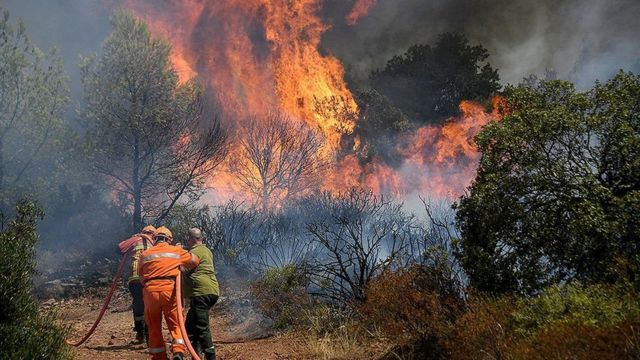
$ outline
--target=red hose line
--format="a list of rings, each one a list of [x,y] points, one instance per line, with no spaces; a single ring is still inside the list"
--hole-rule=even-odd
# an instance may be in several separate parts
[[[74,343],[68,340],[64,340],[67,344],[75,347],[79,346],[85,342],[94,332],[104,315],[117,286],[118,281],[122,273],[125,264],[130,254],[131,253],[127,252],[122,257],[118,268],[114,277],[108,294],[104,302],[100,312],[97,318],[88,332],[80,341]]]
[[[182,299],[181,284],[181,274],[176,275],[175,288],[175,293],[177,305],[178,319],[182,336],[189,351],[193,360],[201,360],[200,358],[194,349],[187,335],[187,332],[185,326],[183,311]]]

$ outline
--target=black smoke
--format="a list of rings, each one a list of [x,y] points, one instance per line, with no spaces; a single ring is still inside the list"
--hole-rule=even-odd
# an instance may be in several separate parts
[[[348,74],[356,81],[364,82],[372,70],[383,67],[388,59],[407,50],[412,44],[432,44],[442,32],[459,32],[468,37],[473,44],[481,44],[490,51],[490,63],[499,69],[501,78],[506,83],[518,83],[529,74],[544,74],[546,69],[554,70],[559,78],[572,81],[580,88],[590,87],[595,79],[606,80],[620,69],[640,72],[640,43],[637,38],[640,33],[640,0],[539,0],[379,0],[367,17],[363,18],[354,26],[348,26],[344,20],[344,14],[348,7],[343,0],[330,0],[326,2],[325,15],[331,21],[332,29],[325,34],[323,44],[325,50],[334,54],[344,62]]]

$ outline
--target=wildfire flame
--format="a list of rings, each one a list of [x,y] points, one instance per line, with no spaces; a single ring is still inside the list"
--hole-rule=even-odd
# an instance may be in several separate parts
[[[390,193],[400,197],[415,193],[447,198],[455,198],[469,185],[475,175],[476,167],[480,156],[472,140],[487,123],[494,121],[499,121],[501,117],[499,104],[503,99],[497,96],[493,100],[493,112],[486,112],[484,105],[471,101],[463,101],[459,106],[461,114],[450,118],[442,126],[426,125],[407,135],[400,141],[397,150],[403,157],[403,162],[399,167],[393,168],[377,160],[361,166],[355,156],[348,156],[336,166],[335,176],[328,178],[324,188],[328,190],[363,185],[372,189],[377,193]]]
[[[345,18],[348,25],[355,25],[359,20],[361,18],[367,15],[371,9],[375,6],[377,0],[357,0],[354,5],[352,9],[349,13]]]
[[[318,99],[338,99],[348,112],[357,114],[358,108],[344,79],[344,69],[340,61],[332,55],[320,53],[321,36],[329,29],[318,14],[324,0],[231,0],[219,1],[169,0],[161,3],[151,0],[123,0],[126,7],[147,22],[154,33],[169,40],[172,45],[171,60],[182,81],[195,77],[208,85],[211,99],[222,111],[225,118],[234,120],[236,126],[242,126],[243,119],[256,119],[275,111],[282,112],[319,130],[326,139],[326,147],[334,152],[340,148],[341,134],[353,131],[354,121],[320,111],[315,106]],[[348,155],[338,160],[330,173],[326,175],[323,190],[340,191],[350,187],[365,185],[377,192],[389,192],[400,195],[416,192],[427,192],[443,196],[458,195],[473,178],[478,155],[471,140],[483,125],[498,118],[496,113],[486,113],[481,105],[464,101],[460,106],[461,115],[448,120],[444,126],[425,126],[406,136],[397,148],[405,158],[400,168],[393,168],[379,160],[361,165],[355,155]],[[240,186],[231,174],[221,171],[211,179],[210,184],[218,193],[217,199],[227,199],[240,193]],[[353,25],[375,5],[376,0],[357,0],[344,21]]]

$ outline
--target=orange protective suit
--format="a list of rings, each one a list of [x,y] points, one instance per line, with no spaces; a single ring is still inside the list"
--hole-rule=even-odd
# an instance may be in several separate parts
[[[179,275],[181,266],[187,269],[195,268],[199,262],[199,258],[180,248],[170,245],[165,242],[158,242],[155,246],[141,253],[141,264],[139,269],[144,288],[143,295],[145,308],[144,313],[146,323],[148,328],[149,340],[148,349],[153,359],[166,359],[165,343],[162,334],[162,320],[163,314],[172,338],[172,352],[186,354],[187,350],[179,325],[175,289],[175,277]]]

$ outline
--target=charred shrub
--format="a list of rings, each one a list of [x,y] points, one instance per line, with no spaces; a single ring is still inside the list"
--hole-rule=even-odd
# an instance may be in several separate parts
[[[312,275],[311,282],[319,289],[322,296],[341,306],[348,306],[364,302],[367,288],[372,279],[384,271],[398,267],[405,256],[414,234],[414,217],[402,210],[402,205],[388,200],[382,196],[375,195],[372,191],[353,189],[346,193],[338,195],[325,194],[316,200],[312,206],[324,210],[307,224],[307,230],[319,250],[318,256],[314,258],[310,265]]]
[[[389,271],[383,273],[374,280],[368,288],[366,301],[359,309],[366,322],[382,331],[383,335],[390,340],[397,346],[394,353],[405,359],[439,359],[445,357],[445,338],[452,332],[456,319],[463,313],[463,303],[457,286],[437,268],[415,265],[409,268],[393,272]]]
[[[0,346],[4,354],[11,354],[11,358],[20,359],[63,359],[69,356],[64,340],[66,333],[66,329],[59,327],[55,321],[55,314],[50,312],[40,312],[38,305],[32,293],[32,277],[35,272],[35,247],[38,237],[36,230],[36,221],[43,217],[43,213],[37,206],[30,202],[23,201],[17,204],[14,218],[5,223],[5,216],[0,214],[2,220],[0,256],[0,320]]]
[[[272,319],[274,328],[279,329],[284,329],[303,324],[305,321],[305,310],[312,306],[312,301],[310,296],[306,291],[306,286],[308,282],[305,272],[301,269],[293,265],[287,265],[282,267],[272,268],[266,271],[263,276],[252,284],[252,292],[258,301],[260,308],[264,315]]]

